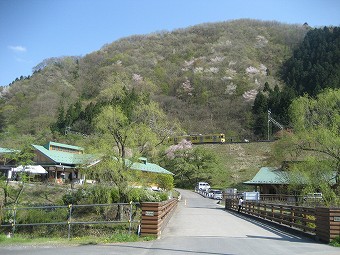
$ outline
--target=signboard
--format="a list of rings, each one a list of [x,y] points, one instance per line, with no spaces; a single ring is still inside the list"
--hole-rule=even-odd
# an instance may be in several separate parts
[[[237,189],[235,188],[228,188],[224,191],[228,194],[237,194]]]
[[[335,222],[340,222],[340,217],[339,216],[335,216],[334,219]]]
[[[243,192],[243,196],[244,200],[253,201],[259,201],[260,199],[260,193],[258,192]]]
[[[146,211],[145,214],[145,216],[154,216],[154,211]]]

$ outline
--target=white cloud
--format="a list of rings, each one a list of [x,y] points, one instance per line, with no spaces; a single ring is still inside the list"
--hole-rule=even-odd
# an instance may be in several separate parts
[[[24,47],[22,46],[8,46],[9,49],[15,52],[25,52],[28,50]]]

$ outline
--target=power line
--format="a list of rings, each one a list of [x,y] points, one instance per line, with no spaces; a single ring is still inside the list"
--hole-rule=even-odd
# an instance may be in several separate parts
[[[271,111],[269,108],[268,113],[268,128],[267,126],[268,134],[268,140],[270,140],[270,122],[274,124],[276,126],[282,130],[284,129],[284,126],[278,122],[273,118],[271,116]]]

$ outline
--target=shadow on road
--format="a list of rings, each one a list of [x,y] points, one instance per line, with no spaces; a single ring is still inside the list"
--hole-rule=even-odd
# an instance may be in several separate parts
[[[221,255],[233,255],[235,254],[227,253],[219,253],[208,251],[199,251],[193,250],[175,249],[165,248],[151,247],[135,246],[129,245],[120,244],[116,245],[112,245],[112,246],[117,247],[134,249],[139,250],[151,251],[155,252],[159,251],[160,252],[169,252],[169,254],[173,254],[172,252],[187,254],[191,254],[189,253],[196,254],[202,254]]]
[[[253,216],[235,212],[227,210],[226,212],[235,216],[241,219],[249,222],[264,229],[273,233],[279,236],[280,236],[280,238],[276,238],[264,236],[253,236],[249,235],[248,237],[253,238],[270,239],[279,240],[283,240],[291,242],[315,243],[317,242],[311,238],[315,237],[311,234],[298,232],[298,231],[287,227],[266,221],[262,219],[254,218]]]

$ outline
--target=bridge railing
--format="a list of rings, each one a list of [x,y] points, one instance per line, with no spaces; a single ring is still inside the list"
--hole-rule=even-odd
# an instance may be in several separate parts
[[[299,195],[295,195],[275,194],[261,194],[261,202],[271,203],[276,204],[283,204],[299,206],[308,207],[316,207],[325,206],[325,202],[322,198],[322,197],[310,195],[303,196]]]
[[[322,197],[316,196],[310,196],[306,195],[306,196],[297,195],[275,194],[260,194],[260,199],[262,203],[279,204],[296,206],[311,207],[321,207],[326,206],[326,204]],[[238,199],[241,195],[242,197],[242,193],[234,194],[228,194],[224,193],[223,200],[228,199]],[[338,205],[334,203],[334,207],[337,207]],[[339,199],[337,200],[340,200],[340,196]]]
[[[308,233],[315,236],[318,239],[325,242],[329,242],[336,237],[340,235],[340,208],[312,207],[293,206],[281,204],[273,204],[266,202],[259,202],[245,201],[242,206],[241,212],[289,227],[302,232]],[[232,199],[226,198],[225,207],[228,210],[238,210],[238,199]]]

